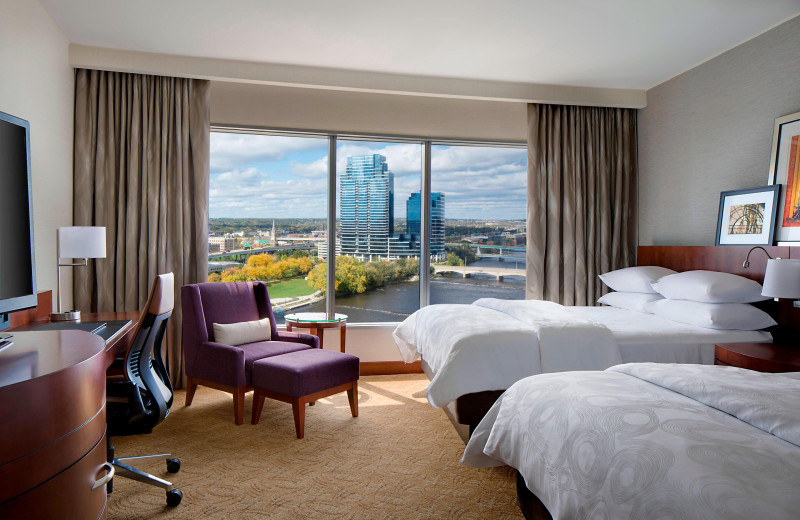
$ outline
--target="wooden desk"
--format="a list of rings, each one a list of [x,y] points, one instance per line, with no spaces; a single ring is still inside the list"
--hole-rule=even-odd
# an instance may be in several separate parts
[[[106,501],[105,477],[109,476],[110,467],[106,464],[105,411],[106,344],[101,337],[81,331],[14,332],[13,344],[0,350],[0,477],[0,518],[43,519],[47,518],[74,519],[103,518]]]

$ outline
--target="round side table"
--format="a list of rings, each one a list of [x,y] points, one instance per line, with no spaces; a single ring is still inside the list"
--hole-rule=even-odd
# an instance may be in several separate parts
[[[319,341],[319,347],[323,348],[324,329],[329,328],[336,328],[340,329],[340,351],[345,353],[346,325],[347,315],[336,313],[332,319],[328,318],[326,313],[318,312],[302,312],[289,314],[284,316],[287,331],[291,332],[295,327],[300,328],[309,328],[310,332],[318,337]]]

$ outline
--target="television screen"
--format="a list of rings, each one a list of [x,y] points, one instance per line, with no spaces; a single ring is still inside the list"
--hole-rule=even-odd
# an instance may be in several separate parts
[[[0,112],[0,314],[35,306],[36,298],[35,264],[33,249],[33,229],[32,224],[29,128],[28,122]]]

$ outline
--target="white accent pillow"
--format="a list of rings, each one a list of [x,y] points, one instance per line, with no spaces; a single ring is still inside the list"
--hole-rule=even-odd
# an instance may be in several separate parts
[[[271,340],[271,330],[269,317],[260,320],[227,324],[213,323],[215,342],[226,345],[234,346],[253,342]]]
[[[599,275],[604,284],[615,291],[621,292],[652,293],[656,292],[651,285],[662,277],[676,273],[676,271],[666,268],[658,266],[637,266],[620,269]]]
[[[650,313],[647,307],[649,303],[664,298],[660,295],[655,293],[612,292],[610,292],[600,297],[597,302],[614,307],[634,311],[646,313]]]
[[[657,316],[674,321],[711,329],[734,330],[757,330],[776,325],[775,321],[765,312],[749,304],[737,303],[706,303],[682,300],[661,299],[648,304],[648,310]]]
[[[653,289],[668,299],[677,300],[686,300],[709,303],[750,303],[769,299],[761,295],[762,285],[755,281],[729,273],[699,270],[678,273],[664,277],[652,284]]]

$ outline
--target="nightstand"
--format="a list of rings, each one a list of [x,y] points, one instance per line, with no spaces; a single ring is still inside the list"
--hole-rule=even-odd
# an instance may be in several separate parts
[[[763,372],[800,372],[800,345],[793,345],[777,343],[728,343],[715,345],[715,364],[733,366]]]

